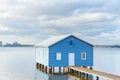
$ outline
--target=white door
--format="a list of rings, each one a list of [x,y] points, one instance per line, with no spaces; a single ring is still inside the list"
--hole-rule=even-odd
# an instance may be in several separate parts
[[[69,58],[68,56],[69,64],[68,62],[69,65],[67,66],[74,66],[75,62],[74,64],[75,60],[74,57],[74,53],[69,53]]]

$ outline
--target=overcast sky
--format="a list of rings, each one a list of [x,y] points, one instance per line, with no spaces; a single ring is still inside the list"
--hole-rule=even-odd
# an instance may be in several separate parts
[[[50,37],[59,35],[68,34],[73,34],[84,40],[89,42],[92,44],[120,44],[120,0],[0,0],[0,41],[7,42],[12,42],[17,41],[21,43],[27,43],[36,44]]]

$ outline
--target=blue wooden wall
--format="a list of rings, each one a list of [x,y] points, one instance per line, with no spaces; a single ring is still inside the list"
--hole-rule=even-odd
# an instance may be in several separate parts
[[[61,41],[60,41],[57,43],[49,47],[49,66],[69,66],[68,63],[68,54],[71,53],[75,53],[75,66],[93,66],[93,46],[88,44],[87,43],[76,38],[72,36],[68,36],[70,37],[64,39]],[[62,60],[56,60],[56,54],[57,52],[61,52],[62,56]],[[86,52],[86,60],[81,60],[81,52]],[[72,39],[72,47],[70,47],[70,42]]]

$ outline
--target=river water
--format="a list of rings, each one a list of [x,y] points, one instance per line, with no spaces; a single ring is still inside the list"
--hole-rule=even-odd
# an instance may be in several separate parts
[[[0,47],[0,80],[75,80],[75,78],[78,79],[75,77],[64,75],[55,75],[49,76],[46,74],[37,70],[35,66],[35,49],[32,47]],[[94,69],[110,73],[120,75],[120,48],[94,48]],[[94,78],[93,79],[95,80],[95,77],[89,76],[91,77],[90,79]],[[100,80],[103,80],[101,77]]]

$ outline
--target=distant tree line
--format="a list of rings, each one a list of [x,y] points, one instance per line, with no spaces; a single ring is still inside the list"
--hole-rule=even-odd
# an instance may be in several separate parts
[[[94,47],[99,48],[120,48],[120,45],[94,45]]]

